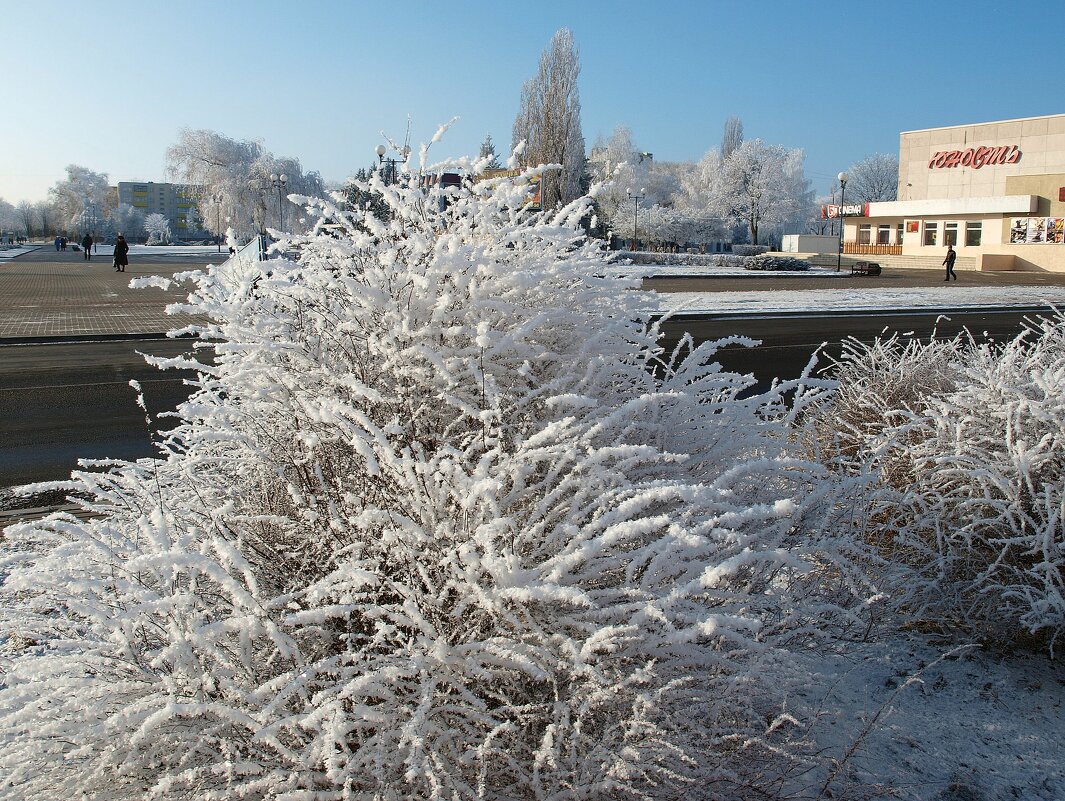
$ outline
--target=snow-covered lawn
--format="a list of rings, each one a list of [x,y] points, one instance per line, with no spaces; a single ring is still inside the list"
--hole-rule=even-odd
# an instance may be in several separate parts
[[[978,307],[1024,307],[1048,305],[1065,306],[1065,287],[1044,287],[1022,286],[1003,287],[967,286],[951,283],[947,288],[911,288],[831,289],[809,290],[659,293],[658,297],[661,311],[722,314],[762,314],[816,312],[863,312],[887,310],[896,311],[914,309],[952,309]]]
[[[0,248],[0,262],[4,261],[8,261],[24,254],[37,250],[40,246],[32,245],[27,246],[15,246]]]
[[[155,246],[132,244],[129,252],[131,256],[142,255],[164,255],[174,257],[193,257],[197,258],[207,255],[213,254],[217,255],[219,251],[217,245],[161,245]],[[93,249],[95,254],[112,256],[114,250],[113,245],[100,245]]]

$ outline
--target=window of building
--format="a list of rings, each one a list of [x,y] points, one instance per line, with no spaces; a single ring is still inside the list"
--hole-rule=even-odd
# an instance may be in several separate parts
[[[935,246],[937,243],[938,227],[938,223],[934,222],[926,222],[924,226],[924,234],[923,245],[928,246]]]
[[[981,245],[982,233],[982,221],[966,222],[965,246],[970,247],[977,247]]]
[[[896,237],[895,244],[902,246],[903,242],[904,224],[900,222],[897,224]]]
[[[944,245],[958,246],[958,228],[959,226],[957,222],[944,222]]]
[[[858,239],[858,244],[868,245],[871,241],[871,224],[859,224]]]
[[[890,230],[891,226],[887,224],[878,225],[877,238],[877,244],[884,245],[888,245],[890,242]]]

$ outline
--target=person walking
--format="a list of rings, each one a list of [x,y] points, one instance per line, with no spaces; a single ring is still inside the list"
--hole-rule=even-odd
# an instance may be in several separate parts
[[[129,247],[123,235],[118,234],[114,248],[114,267],[116,271],[125,271],[125,268],[128,264],[128,255]]]
[[[62,242],[61,237],[57,235],[54,242],[55,249],[58,253],[60,251]]]
[[[954,266],[956,259],[956,253],[953,249],[952,245],[948,244],[948,249],[943,264],[946,268],[946,276],[943,281],[950,281],[952,276],[956,282],[957,276],[954,270]]]
[[[93,242],[93,239],[90,234],[86,233],[81,242],[84,252],[84,260],[91,260],[91,250]]]

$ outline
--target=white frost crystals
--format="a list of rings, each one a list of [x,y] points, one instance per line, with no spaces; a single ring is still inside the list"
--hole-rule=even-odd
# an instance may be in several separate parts
[[[497,180],[492,191],[422,189],[414,181],[386,187],[374,176],[366,189],[382,196],[385,218],[305,199],[322,216],[314,233],[285,243],[300,259],[198,273],[186,309],[212,318],[200,332],[217,354],[154,460],[114,464],[108,472],[78,471],[70,484],[98,516],[84,521],[65,514],[5,531],[0,619],[0,797],[131,799],[568,799],[624,796],[677,797],[694,780],[694,792],[726,796],[739,749],[750,752],[770,721],[767,664],[782,636],[798,637],[831,606],[804,607],[811,567],[830,563],[795,532],[831,513],[823,469],[794,457],[787,434],[795,414],[820,393],[816,379],[743,398],[751,379],[719,371],[709,345],[674,363],[661,357],[646,295],[610,274],[602,251],[582,237],[583,201],[537,216],[521,210],[526,189],[517,181]]]
[[[839,390],[827,422],[834,448],[848,472],[874,470],[882,477],[882,489],[872,497],[866,535],[895,571],[885,577],[905,620],[1012,648],[1026,639],[1055,648],[1065,630],[1065,315],[1034,319],[1019,336],[1003,344],[979,344],[967,337],[924,343],[890,338],[867,346],[855,345],[843,359]]]

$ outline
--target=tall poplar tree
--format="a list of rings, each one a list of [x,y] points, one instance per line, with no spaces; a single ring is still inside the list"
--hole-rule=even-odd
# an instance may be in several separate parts
[[[563,169],[549,172],[544,179],[543,203],[546,209],[572,200],[580,194],[580,181],[585,159],[584,139],[581,127],[580,102],[577,81],[580,71],[579,54],[570,29],[562,28],[556,32],[541,57],[537,74],[523,85],[520,108],[513,127],[513,146],[525,141],[524,161],[527,165],[560,164]]]

